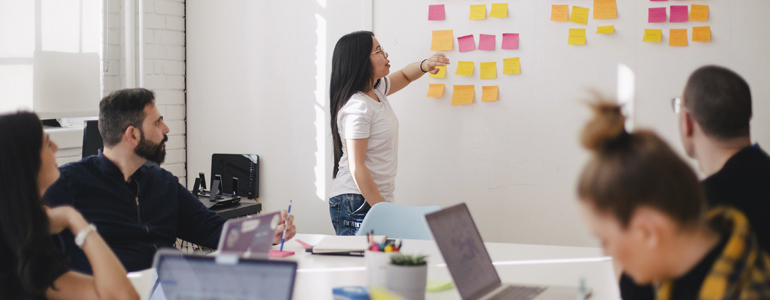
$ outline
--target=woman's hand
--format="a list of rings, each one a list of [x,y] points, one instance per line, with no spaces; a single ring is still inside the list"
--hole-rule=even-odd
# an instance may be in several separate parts
[[[70,229],[76,235],[80,230],[88,225],[87,223],[80,213],[72,207],[68,206],[62,206],[51,208],[47,206],[43,206],[49,219],[49,234],[57,234],[66,229]]]
[[[276,229],[274,237],[273,244],[281,244],[281,236],[283,232],[284,228],[286,228],[286,232],[284,236],[284,240],[289,240],[296,235],[296,228],[293,223],[294,217],[293,215],[288,215],[286,210],[282,210],[280,213],[280,219],[279,224]],[[283,225],[285,221],[285,226]]]
[[[443,53],[436,53],[425,61],[423,64],[423,69],[426,70],[432,74],[436,74],[440,71],[436,66],[445,66],[451,63],[449,61]]]

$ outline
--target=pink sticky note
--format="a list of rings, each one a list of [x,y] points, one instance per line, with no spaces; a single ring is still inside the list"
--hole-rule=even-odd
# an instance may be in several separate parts
[[[504,33],[503,35],[503,39],[501,48],[504,49],[511,49],[515,50],[518,49],[519,39],[519,34],[517,33]]]
[[[478,49],[481,50],[494,51],[495,47],[496,38],[495,35],[481,34],[480,35],[480,40]]]
[[[669,1],[667,0],[649,0],[652,1]]]
[[[648,24],[649,23],[665,22],[667,17],[666,9],[665,7],[661,7],[659,8],[649,8]]]
[[[469,51],[474,50],[476,49],[475,42],[473,35],[465,35],[467,36],[458,37],[459,51],[460,52],[465,52]]]
[[[672,5],[671,7],[671,11],[670,22],[684,22],[688,21],[688,6],[684,5]]]
[[[276,258],[282,258],[290,256],[295,254],[295,252],[291,251],[287,251],[271,250],[269,253],[269,257]]]
[[[445,11],[444,6],[445,5],[442,4],[438,5],[429,5],[429,20],[444,20],[445,18]]]

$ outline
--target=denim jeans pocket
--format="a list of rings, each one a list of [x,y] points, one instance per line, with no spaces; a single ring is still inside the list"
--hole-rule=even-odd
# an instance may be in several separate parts
[[[358,194],[350,194],[350,196],[347,200],[349,215],[351,220],[359,223],[363,221],[363,219],[371,208],[367,201],[364,199],[362,195]]]

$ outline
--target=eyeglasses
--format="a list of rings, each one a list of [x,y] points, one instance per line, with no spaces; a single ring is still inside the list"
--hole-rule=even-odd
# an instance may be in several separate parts
[[[671,103],[672,109],[673,110],[675,114],[679,114],[682,109],[682,102],[680,97],[676,97],[676,98],[671,99]]]
[[[379,49],[378,49],[370,54],[371,56],[371,54],[375,54],[379,53],[383,55],[383,56],[387,58],[388,55],[386,51],[385,53],[385,51],[380,45]]]

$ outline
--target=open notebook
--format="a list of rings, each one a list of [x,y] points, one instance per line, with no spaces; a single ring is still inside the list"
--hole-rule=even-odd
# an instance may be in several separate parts
[[[328,254],[351,255],[363,255],[364,251],[369,248],[366,236],[326,236],[316,245],[312,249],[312,254]],[[379,243],[384,243],[387,237],[383,235],[384,236],[374,236],[374,240]]]

